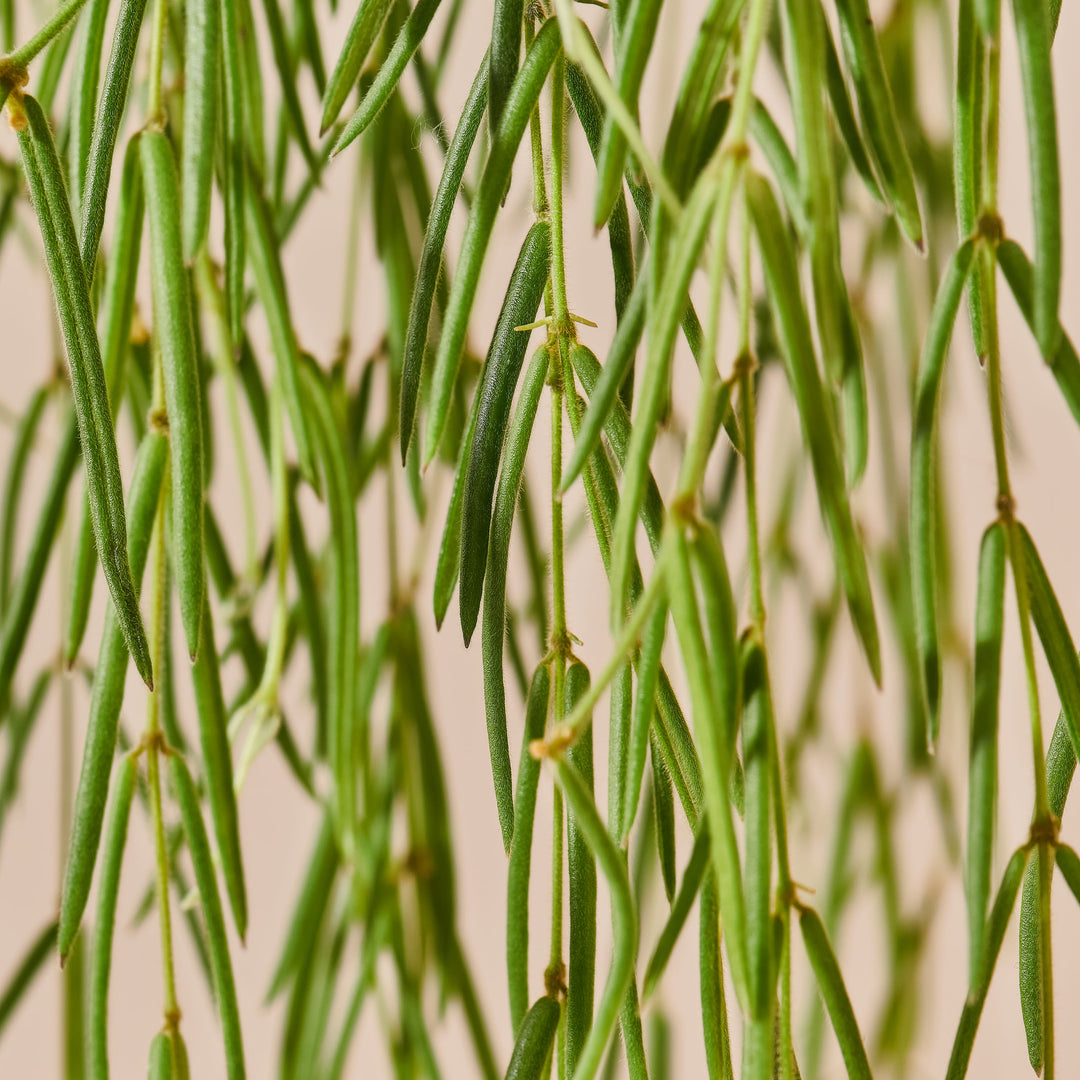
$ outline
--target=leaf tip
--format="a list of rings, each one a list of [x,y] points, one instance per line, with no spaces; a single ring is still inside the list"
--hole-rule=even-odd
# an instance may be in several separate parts
[[[79,929],[77,924],[73,929],[62,920],[57,930],[57,946],[59,957],[60,969],[64,969],[72,949]]]

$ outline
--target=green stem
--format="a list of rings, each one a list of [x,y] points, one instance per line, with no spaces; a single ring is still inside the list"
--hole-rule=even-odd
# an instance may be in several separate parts
[[[162,84],[165,30],[167,21],[166,0],[155,0],[152,34],[151,38],[149,84],[147,111],[147,124],[164,127],[166,119],[165,115]]]
[[[1035,822],[1044,823],[1051,820],[1045,774],[1045,760],[1033,641],[1030,623],[1030,604],[1018,533],[1014,518],[1015,502],[1009,477],[1003,413],[1000,345],[996,297],[997,293],[993,246],[997,236],[987,236],[979,251],[985,326],[987,335],[987,383],[997,483],[997,500],[999,513],[1008,526],[1010,558],[1013,570],[1025,665],[1035,774]],[[997,187],[999,70],[999,52],[995,46],[989,49],[989,71],[987,84],[988,114],[983,200],[985,218],[996,217]]]
[[[743,33],[743,41],[739,56],[739,73],[729,121],[720,152],[743,156],[747,153],[745,145],[751,112],[754,103],[753,82],[760,51],[769,25],[771,10],[771,0],[752,0]]]
[[[8,81],[14,74],[22,72],[26,67],[54,38],[58,36],[77,14],[84,5],[87,0],[67,0],[37,32],[31,39],[6,57],[0,75],[0,80],[9,86]]]
[[[385,475],[386,493],[387,543],[388,603],[390,612],[398,611],[400,596],[400,578],[398,554],[399,532],[397,521],[397,507],[395,478],[397,470],[393,468],[389,453],[389,443]],[[397,408],[392,399],[392,417],[397,415]]]
[[[565,684],[567,655],[570,650],[570,641],[566,623],[564,565],[563,503],[559,487],[562,469],[562,393],[563,362],[560,337],[556,337],[553,347],[549,347],[551,359],[551,412],[552,434],[551,470],[552,556],[553,622],[551,643],[554,704],[553,719],[555,730],[561,730],[565,708]],[[562,876],[563,844],[563,809],[561,792],[557,788],[554,794],[551,951],[550,969],[553,975],[561,972],[563,899]]]
[[[164,1013],[167,1025],[174,1029],[179,1019],[175,979],[169,893],[169,857],[162,810],[162,797],[159,758],[163,745],[160,723],[160,689],[156,689],[148,698],[146,731],[144,737],[155,849],[156,874],[164,986]],[[150,553],[150,626],[152,661],[159,671],[164,649],[165,627],[164,623],[166,578],[165,567],[165,496],[159,502],[152,533]]]
[[[564,542],[563,499],[559,489],[562,467],[562,430],[564,361],[561,336],[556,338],[549,349],[551,368],[551,432],[552,436],[551,459],[552,569],[553,615],[551,646],[554,656],[554,691],[556,695],[554,713],[557,724],[563,720],[564,704],[562,694],[567,654],[571,648],[566,619],[564,563]]]
[[[996,44],[990,43],[988,52],[986,158],[983,171],[983,220],[979,225],[985,241],[979,248],[979,265],[987,342],[987,382],[997,481],[997,509],[1008,530],[1008,547],[1013,572],[1024,659],[1030,721],[1035,787],[1035,803],[1032,826],[1033,837],[1038,834],[1039,880],[1039,961],[1044,1080],[1053,1080],[1055,1070],[1050,897],[1054,841],[1052,837],[1054,824],[1048,796],[1045,757],[1030,610],[1030,600],[1015,511],[1015,502],[1009,479],[1002,400],[1001,360],[996,295],[996,262],[993,248],[999,238],[1000,226],[997,220],[997,191],[999,134],[1000,52]]]
[[[750,616],[755,630],[763,641],[765,616],[756,478],[756,459],[754,370],[756,366],[750,350],[749,331],[750,294],[749,265],[749,214],[744,211],[742,233],[742,274],[740,286],[740,352],[736,363],[740,384],[740,397],[742,409],[744,460],[747,508],[748,554],[750,585]]]
[[[539,109],[534,109],[530,117],[530,130],[533,178],[533,205],[534,213],[539,219],[549,213],[549,206],[547,198],[545,168],[543,152],[541,115]],[[531,19],[526,19],[524,34],[526,50],[530,47],[535,37],[535,28]]]
[[[572,743],[579,737],[591,722],[591,714],[601,695],[618,673],[632,657],[638,645],[647,619],[666,590],[665,575],[670,560],[672,544],[666,532],[658,552],[652,575],[629,617],[623,624],[608,662],[598,675],[591,679],[587,690],[577,702],[572,711],[564,717],[560,716],[560,723],[547,741],[556,748]]]
[[[555,65],[551,126],[552,157],[551,188],[552,251],[551,294],[554,323],[549,333],[552,438],[551,459],[553,617],[552,646],[555,655],[554,684],[556,722],[561,721],[564,707],[562,686],[569,643],[565,602],[563,505],[561,491],[564,381],[567,368],[566,335],[573,331],[569,323],[565,276],[565,256],[563,248],[563,202],[564,138],[563,105],[565,65],[561,54]]]
[[[235,364],[235,347],[228,321],[223,295],[216,281],[210,257],[204,249],[197,260],[195,268],[195,284],[198,297],[204,310],[208,312],[212,338],[211,358],[224,390],[237,478],[239,484],[245,532],[245,556],[244,583],[254,586],[258,573],[258,549],[256,515],[251,473],[242,423],[237,390]]]
[[[715,171],[717,190],[713,241],[715,258],[722,262],[726,255],[727,232],[734,192],[747,157],[746,141],[753,98],[753,79],[769,19],[770,0],[753,0],[747,20],[740,57],[740,70],[730,116],[724,138],[710,165]],[[679,479],[677,501],[692,499],[700,487],[711,448],[713,429],[712,415],[720,385],[720,376],[713,357],[703,365],[703,385]],[[719,284],[712,281],[714,293],[718,292]]]
[[[275,375],[271,381],[270,410],[271,444],[271,479],[275,521],[274,548],[276,594],[274,612],[261,689],[268,699],[276,704],[280,679],[284,664],[288,618],[287,580],[288,575],[290,528],[288,484],[284,442],[284,401],[280,379]]]
[[[709,312],[702,367],[702,387],[683,458],[676,497],[677,502],[693,500],[700,488],[715,436],[715,418],[716,404],[723,385],[716,362],[719,336],[719,318],[723,283],[727,260],[727,231],[731,204],[739,170],[739,162],[729,157],[722,163],[712,221]]]
[[[85,970],[86,966],[83,940],[80,936],[69,954],[63,972],[63,1012],[62,1021],[66,1076],[71,1080],[81,1080],[85,1073],[84,1062]],[[74,733],[73,684],[71,678],[61,677],[59,681],[60,705],[60,847],[62,875],[67,857],[72,824],[75,737]],[[61,595],[68,595],[72,548],[70,519],[65,517],[61,533]],[[65,631],[63,614],[61,620],[61,638]]]
[[[534,182],[534,205],[538,214],[549,210],[552,222],[552,272],[545,298],[546,312],[553,322],[549,329],[548,346],[550,361],[548,381],[551,388],[551,508],[552,530],[552,604],[553,614],[551,638],[552,691],[554,700],[552,715],[555,729],[560,729],[565,713],[565,682],[570,643],[566,617],[564,516],[561,492],[564,380],[568,365],[563,328],[568,327],[562,223],[563,219],[564,122],[563,118],[564,62],[560,54],[553,77],[551,132],[552,149],[551,204],[547,200],[539,109],[533,111],[532,123]],[[549,986],[563,982],[563,871],[565,819],[562,791],[555,787],[553,804],[552,902]],[[565,1067],[565,1054],[558,1054],[561,1069]]]
[[[368,160],[366,154],[360,152],[357,156],[351,201],[343,282],[341,335],[338,348],[340,359],[344,362],[348,357],[351,345],[359,264],[359,242],[362,228],[361,215],[363,204],[365,168]]]
[[[584,70],[601,101],[625,136],[628,145],[652,184],[654,192],[676,221],[683,208],[677,195],[660,166],[649,150],[634,117],[611,80],[601,59],[594,50],[589,35],[573,10],[572,0],[554,0],[554,6],[566,55]]]
[[[63,876],[67,859],[72,820],[72,781],[74,777],[74,760],[72,752],[74,743],[71,679],[60,678],[60,792],[59,821],[60,829],[60,871]],[[61,535],[60,572],[60,589],[62,597],[69,595],[72,560],[71,550],[70,519],[65,515]],[[61,641],[65,638],[64,614],[66,608],[61,604]]]

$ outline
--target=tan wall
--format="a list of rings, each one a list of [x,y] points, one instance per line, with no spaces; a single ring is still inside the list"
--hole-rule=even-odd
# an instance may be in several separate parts
[[[457,850],[460,923],[501,1057],[508,1055],[503,926],[505,868],[491,791],[477,648],[465,653],[453,626],[436,636],[430,617],[431,544],[417,599],[428,648],[429,688],[444,752]],[[248,946],[234,951],[250,1076],[272,1076],[284,1009],[262,999],[313,835],[315,815],[271,749],[258,761],[242,796],[241,819],[251,911]],[[1080,625],[1080,564],[1075,557],[1080,505],[1075,496],[1080,434],[1010,302],[1003,303],[1003,355],[1014,477],[1020,512],[1032,530],[1075,633]],[[0,844],[0,981],[56,906],[61,860],[60,791],[72,783],[61,756],[59,696],[52,695],[34,737],[23,773],[25,784]],[[943,886],[922,998],[925,1021],[911,1075],[922,1080],[943,1075],[966,984],[966,921],[960,874],[946,871],[939,832],[925,790],[906,801],[901,841],[902,894],[910,911],[938,878]],[[978,535],[993,515],[993,463],[982,376],[961,323],[953,353],[944,429],[961,624],[970,639]],[[151,874],[150,843],[144,817],[135,811],[120,900],[110,1024],[115,1077],[139,1076],[162,1015],[157,919],[133,931],[128,922]],[[304,346],[325,360],[332,352],[340,329],[340,272],[355,147],[333,166],[285,257],[294,314]],[[52,362],[51,309],[32,218],[24,205],[18,214],[26,244],[6,242],[0,261],[1,402],[19,411]],[[1004,653],[998,874],[1006,855],[1026,834],[1032,794],[1030,749],[1017,626],[1011,618]],[[1077,332],[1080,283],[1074,256],[1080,249],[1080,148],[1075,119],[1080,77],[1070,46],[1080,41],[1080,15],[1065,3],[1055,53],[1063,179],[1066,264],[1062,309],[1065,325]],[[889,763],[898,762],[900,711],[889,695],[899,676],[894,645],[888,641],[884,695],[873,692],[845,626],[841,657],[828,683],[829,724],[837,740],[849,739],[861,722],[873,729]],[[588,219],[592,184],[582,145],[576,143],[568,228],[571,307],[601,323],[582,339],[601,346],[612,328],[605,238],[594,239]],[[1021,1077],[1028,1069],[1019,1012],[1015,920],[988,1001],[969,1076]],[[50,969],[0,1043],[0,1077],[59,1076],[59,973]],[[1007,230],[1030,246],[1026,151],[1016,55],[1007,19],[1002,64],[1002,202]],[[1055,888],[1055,949],[1060,1076],[1080,1076],[1080,1029],[1073,1020],[1080,1005],[1080,913],[1059,881]],[[797,881],[820,890],[838,778],[832,756],[818,754],[806,778],[812,814],[792,816],[793,868]],[[875,894],[855,906],[838,946],[865,1031],[879,1007],[885,973]],[[695,931],[689,929],[666,978],[661,998],[675,1026],[677,1077],[704,1076],[698,1019]],[[582,654],[596,671],[607,655],[606,598],[598,560],[588,542],[578,546],[567,570],[571,628],[583,641]],[[178,929],[180,997],[194,1077],[223,1077],[223,1058],[211,1005],[182,929]],[[781,597],[771,619],[779,724],[791,728],[800,685],[784,675],[803,669],[806,648],[790,597]],[[646,132],[654,146],[674,90],[663,57],[686,52],[695,21],[671,5],[647,82]],[[364,624],[366,633],[385,606],[383,490],[376,485],[361,512]],[[492,255],[475,328],[490,327],[516,246],[512,233],[527,217],[526,169],[521,169]],[[792,449],[792,411],[778,382],[764,399],[761,482],[777,481]],[[379,270],[367,235],[355,303],[356,361],[380,336],[384,310]],[[20,686],[56,650],[62,613],[56,566],[47,581],[20,674]],[[958,670],[954,668],[944,721],[942,762],[954,780],[963,821],[966,720]],[[546,947],[545,849],[551,786],[543,784],[534,895],[534,971],[540,972]],[[374,1007],[369,1001],[352,1058],[351,1075],[389,1077]],[[453,1009],[436,1037],[448,1078],[476,1075],[459,1016]],[[483,36],[469,33],[442,101],[450,114],[465,94]],[[241,533],[231,469],[219,468],[212,492],[237,555]],[[883,527],[877,449],[857,507],[872,537]],[[51,423],[31,466],[29,491],[42,492],[57,428]],[[311,722],[301,679],[294,677],[287,692],[291,720],[306,739]],[[812,496],[800,511],[808,549],[826,567]],[[547,424],[540,421],[532,465],[538,493],[545,492]],[[85,727],[86,693],[76,679],[70,690],[77,756]],[[144,694],[132,677],[123,715],[130,730],[143,723]],[[1057,712],[1056,694],[1043,664],[1040,684],[1047,733]],[[93,658],[105,606],[99,581],[85,655]],[[649,948],[662,917],[662,896],[653,895],[642,951]],[[908,424],[902,378],[896,376],[894,421],[902,433]],[[925,92],[946,119],[950,91],[929,81]],[[679,399],[688,409],[696,386],[683,357]],[[0,155],[16,157],[15,136],[3,125]],[[10,454],[12,432],[0,423],[0,465]],[[795,984],[805,1005],[808,975],[800,957]],[[333,56],[346,24],[339,16],[326,56]],[[666,445],[660,471],[673,476],[673,448]],[[309,115],[317,115],[313,89],[301,83]],[[130,432],[122,423],[124,462],[131,468]],[[410,528],[401,561],[408,566],[416,533]],[[607,760],[602,724],[597,733],[597,761]],[[448,492],[444,476],[434,510],[436,522]],[[228,460],[225,430],[217,439],[220,464]],[[882,318],[896,320],[887,297],[880,297]],[[472,19],[487,20],[487,5],[473,5]],[[266,482],[259,478],[260,506],[267,508]],[[1064,836],[1077,843],[1068,814]],[[679,860],[690,851],[684,830]],[[607,942],[601,917],[601,964]],[[181,719],[193,730],[190,706]]]

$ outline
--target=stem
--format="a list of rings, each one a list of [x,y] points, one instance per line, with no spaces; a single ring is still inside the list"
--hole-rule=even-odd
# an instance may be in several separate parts
[[[394,612],[398,610],[400,598],[400,579],[398,553],[399,539],[400,534],[397,523],[395,470],[389,455],[390,447],[388,443],[385,476],[386,489],[387,543],[388,603],[390,611]],[[398,406],[394,400],[396,396],[391,388],[391,416],[398,416]],[[392,375],[389,380],[392,388],[395,381]]]
[[[6,83],[13,73],[21,71],[58,35],[79,12],[87,0],[67,0],[29,41],[7,56],[0,80]]]
[[[555,655],[554,688],[556,694],[555,713],[556,721],[560,722],[563,717],[562,685],[565,673],[566,653],[570,650],[566,619],[564,564],[563,500],[559,489],[562,467],[563,356],[561,338],[557,338],[550,349],[551,415],[552,446],[551,451],[552,574],[553,616],[551,647]]]
[[[717,193],[713,240],[715,261],[722,264],[726,254],[727,233],[734,191],[747,156],[746,140],[753,97],[753,79],[761,47],[768,25],[771,0],[753,0],[745,28],[738,80],[726,133],[710,165],[716,172]],[[712,445],[714,404],[721,385],[714,355],[713,362],[703,364],[703,386],[682,466],[676,501],[691,500],[700,487]],[[711,283],[713,295],[710,300],[719,306],[719,284],[714,273]]]
[[[565,687],[566,661],[570,646],[566,623],[564,569],[563,505],[559,487],[562,469],[562,373],[561,336],[557,336],[553,349],[549,347],[551,359],[551,412],[552,434],[551,469],[552,558],[553,620],[551,643],[554,704],[553,721],[556,731],[561,730],[565,707]],[[551,941],[550,971],[561,979],[562,963],[562,912],[563,808],[561,791],[556,787],[554,794]]]
[[[1033,641],[1030,623],[1030,606],[1026,578],[1014,516],[1014,499],[1009,478],[1003,416],[1000,346],[996,299],[996,276],[992,246],[996,238],[990,235],[980,247],[979,255],[983,278],[984,323],[987,335],[987,385],[997,481],[997,500],[999,512],[1008,527],[1010,560],[1012,564],[1025,664],[1035,775],[1035,823],[1040,824],[1051,820],[1045,773],[1045,760]],[[984,171],[984,217],[996,216],[998,139],[999,53],[995,46],[989,49],[987,153]]]
[[[724,153],[745,154],[745,144],[753,101],[753,80],[760,51],[768,28],[771,9],[770,0],[752,0],[743,34],[743,42],[739,57],[739,75],[733,100],[730,119],[720,151]]]
[[[279,685],[284,666],[288,632],[287,576],[290,550],[290,505],[284,441],[284,402],[280,379],[276,374],[271,378],[269,408],[271,489],[274,517],[274,539],[275,595],[270,634],[259,684],[251,695],[233,714],[229,722],[228,732],[230,741],[236,738],[249,716],[255,717],[234,772],[234,789],[238,794],[245,782],[252,762],[277,731],[280,724]]]
[[[571,0],[554,0],[555,13],[559,20],[560,31],[566,56],[583,68],[605,108],[622,131],[628,145],[652,184],[655,194],[676,221],[682,209],[680,201],[662,169],[647,147],[635,119],[612,82],[600,57],[594,52],[592,43],[573,9]]]
[[[1030,719],[1035,783],[1034,823],[1040,825],[1050,822],[1052,817],[1049,802],[1045,771],[1045,758],[1033,641],[1030,623],[1030,604],[1025,569],[1020,551],[1018,527],[1011,515],[1011,494],[999,498],[999,504],[1008,509],[1008,530],[1010,559],[1013,571],[1024,658]],[[997,351],[996,324],[988,323],[990,346],[991,357]]]
[[[367,156],[361,152],[357,157],[351,201],[343,286],[341,336],[339,344],[339,355],[344,363],[347,358],[350,350],[353,326],[359,261],[359,241],[361,229],[360,217],[363,205],[364,179]]]
[[[566,365],[565,336],[573,332],[568,318],[563,241],[563,199],[564,137],[563,109],[565,89],[565,63],[560,53],[554,69],[551,129],[552,155],[551,189],[552,197],[550,208],[552,227],[551,303],[553,308],[554,324],[549,338],[552,436],[551,465],[553,613],[552,646],[555,654],[554,687],[556,698],[555,712],[556,722],[561,721],[563,713],[562,683],[565,671],[565,655],[569,647],[565,602],[563,505],[561,492],[564,378]]]
[[[564,381],[568,368],[567,335],[573,332],[568,315],[563,244],[563,202],[564,134],[563,110],[565,90],[565,61],[560,53],[554,68],[551,127],[552,156],[551,189],[552,250],[551,293],[554,322],[549,333],[551,405],[551,488],[553,621],[551,641],[553,664],[554,721],[557,728],[563,720],[565,706],[564,695],[566,660],[571,647],[566,618],[565,582],[565,548],[563,503],[561,491]]]
[[[747,506],[748,558],[750,585],[750,610],[753,630],[764,646],[766,612],[765,608],[756,481],[756,406],[754,381],[756,366],[751,350],[750,328],[751,322],[752,286],[750,275],[750,223],[748,210],[744,203],[741,233],[739,307],[739,352],[736,367],[740,382],[740,402],[742,406],[743,443]],[[781,1078],[791,1080],[793,1060],[791,1012],[791,940],[790,913],[794,895],[789,863],[785,805],[774,710],[771,705],[771,680],[766,666],[766,692],[770,705],[768,709],[768,736],[778,879],[777,883],[778,907],[783,926],[781,969],[780,1029]]]
[[[245,534],[245,557],[244,580],[253,587],[258,577],[259,565],[256,515],[251,474],[239,405],[234,358],[236,354],[222,294],[215,278],[210,258],[204,249],[197,260],[195,270],[195,283],[198,297],[203,307],[209,313],[212,338],[211,358],[224,390],[237,477],[240,488]]]
[[[1001,228],[993,224],[997,216],[997,189],[999,134],[1000,54],[997,44],[990,43],[988,50],[986,159],[983,174],[983,220],[979,225],[985,239],[979,253],[985,324],[988,339],[987,368],[988,392],[997,481],[997,502],[1000,516],[1007,526],[1009,554],[1013,572],[1024,658],[1030,721],[1035,785],[1035,803],[1032,826],[1033,835],[1038,834],[1039,880],[1039,961],[1044,1080],[1053,1080],[1055,1071],[1051,928],[1051,880],[1054,840],[1046,835],[1053,831],[1054,823],[1048,796],[1044,748],[1026,572],[1021,554],[1019,530],[1015,517],[1015,503],[1009,479],[1003,417],[1000,344],[996,300],[996,270],[993,248]]]
[[[742,280],[740,286],[740,352],[736,364],[740,381],[740,397],[742,411],[747,510],[748,552],[751,622],[763,641],[765,616],[756,482],[755,412],[754,372],[756,365],[750,351],[749,332],[750,287],[749,274],[749,214],[744,209],[742,235]]]
[[[72,819],[72,786],[74,760],[72,753],[74,742],[71,679],[62,676],[60,680],[60,774],[59,778],[60,796],[59,812],[60,842],[60,871],[62,876],[67,859]],[[70,590],[71,558],[70,518],[65,514],[61,535],[60,574],[61,595],[67,596]],[[61,641],[65,636],[64,615],[65,607],[61,604]]]
[[[160,688],[151,692],[148,701],[146,730],[144,736],[155,848],[156,873],[164,987],[164,1013],[167,1025],[174,1030],[179,1018],[175,980],[170,912],[168,850],[163,819],[159,754],[164,749],[160,725]],[[152,662],[159,665],[164,654],[165,570],[165,497],[159,499],[151,540],[150,557],[150,627]]]
[[[647,620],[666,589],[665,575],[671,559],[671,542],[665,534],[654,566],[654,570],[631,615],[623,624],[609,660],[597,677],[591,679],[587,690],[577,702],[570,714],[561,719],[561,725],[552,732],[547,741],[548,745],[542,753],[549,750],[559,753],[578,738],[591,722],[591,713],[601,695],[628,660],[632,658]]]
[[[275,584],[276,589],[275,606],[263,680],[263,690],[276,702],[280,677],[284,663],[288,617],[287,584],[290,530],[288,483],[284,442],[284,402],[280,379],[275,375],[271,381],[270,412],[271,444],[271,478],[275,517],[274,552],[276,577]]]
[[[65,1059],[65,1075],[74,1080],[80,1080],[84,1076],[83,1059],[84,1044],[85,960],[82,937],[76,939],[63,970],[62,1033]],[[72,825],[74,764],[73,696],[71,679],[62,674],[59,681],[60,709],[60,837],[61,875],[67,858]],[[60,564],[61,595],[68,595],[72,548],[70,518],[65,516],[60,536],[61,552]],[[61,615],[61,634],[63,639],[65,621]]]
[[[533,109],[530,119],[530,130],[533,178],[533,207],[535,215],[539,218],[548,214],[549,210],[546,189],[546,183],[542,137],[542,129],[540,109]],[[530,47],[535,37],[535,28],[532,20],[528,19],[525,24],[524,33],[526,50]]]
[[[151,41],[149,83],[147,114],[148,124],[164,126],[165,118],[162,84],[164,41],[166,25],[166,0],[155,0],[154,15]]]
[[[565,683],[567,656],[571,649],[566,617],[564,559],[565,546],[563,506],[561,491],[564,379],[566,364],[564,329],[570,328],[566,301],[562,221],[564,149],[563,98],[565,94],[564,61],[560,53],[553,75],[551,134],[552,148],[551,205],[547,198],[539,108],[533,111],[531,123],[534,181],[534,207],[538,215],[550,211],[552,223],[552,272],[545,295],[546,315],[555,317],[548,334],[549,367],[548,382],[551,388],[551,509],[552,531],[552,629],[551,634],[553,711],[551,716],[556,730],[560,729],[565,711]],[[565,977],[562,957],[563,937],[563,871],[565,819],[562,793],[556,784],[553,792],[552,895],[550,957],[546,982],[549,989],[557,985],[561,996]],[[565,1008],[560,1023],[559,1053],[560,1077],[565,1067],[564,1042]],[[532,35],[531,22],[526,33]]]
[[[734,159],[726,159],[722,166],[712,221],[709,307],[702,367],[702,389],[688,439],[681,467],[676,501],[694,500],[701,484],[715,437],[715,416],[717,400],[722,387],[716,360],[719,340],[719,321],[727,248],[727,228],[738,169]]]

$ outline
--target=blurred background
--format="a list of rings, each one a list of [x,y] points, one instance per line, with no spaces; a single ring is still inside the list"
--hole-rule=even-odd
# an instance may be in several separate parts
[[[891,958],[882,930],[882,891],[875,880],[873,827],[861,823],[851,840],[855,895],[835,942],[864,1036],[872,1044],[884,1012],[910,1009],[918,1030],[903,1070],[883,1062],[880,1076],[943,1077],[967,982],[967,930],[961,871],[953,861],[933,783],[906,778],[902,667],[896,642],[886,631],[884,688],[874,689],[842,612],[817,712],[822,733],[800,760],[791,826],[793,874],[819,904],[825,886],[833,820],[855,738],[866,735],[876,747],[884,786],[892,793],[901,916],[925,931],[911,957],[918,965],[904,1000],[888,1002]],[[444,465],[426,476],[432,524],[424,535],[411,520],[402,531],[402,563],[423,551],[415,593],[426,650],[428,692],[442,748],[456,849],[459,926],[501,1062],[510,1050],[504,953],[505,866],[490,778],[478,648],[465,651],[453,619],[437,634],[430,612],[433,560],[450,481]],[[285,1003],[263,1001],[317,826],[316,811],[270,747],[254,764],[239,802],[250,911],[248,940],[233,951],[250,1077],[275,1076]],[[1001,289],[1002,353],[1014,491],[1074,633],[1080,632],[1079,498],[1080,433],[1005,289]],[[20,792],[0,833],[0,984],[56,909],[66,836],[62,834],[85,731],[87,689],[79,675],[52,690],[27,751]],[[355,146],[333,163],[284,252],[289,294],[301,346],[327,364],[345,332],[351,333],[350,378],[383,337],[385,306],[372,235],[361,236],[361,270],[351,295],[344,296],[342,274],[352,182],[361,157]],[[983,378],[963,315],[958,319],[941,415],[943,473],[950,517],[958,656],[971,650],[978,537],[995,514],[993,459]],[[13,423],[58,357],[55,320],[37,233],[28,205],[20,202],[15,237],[0,252],[0,472],[11,454]],[[162,1016],[157,918],[131,925],[152,870],[149,823],[133,814],[118,911],[109,1017],[115,1077],[140,1076]],[[821,604],[829,600],[831,565],[811,486],[795,481],[792,530],[805,571],[800,587],[779,579],[769,598],[769,631],[778,724],[783,738],[797,731],[812,651],[805,586]],[[1029,731],[1020,647],[1010,584],[1002,680],[999,824],[995,884],[1010,852],[1026,838],[1033,792]],[[602,358],[614,326],[606,239],[591,228],[593,164],[574,125],[567,238],[570,306],[600,324],[580,335]],[[1071,63],[1071,45],[1080,43],[1080,14],[1066,3],[1054,47],[1066,247],[1061,315],[1067,331],[1079,332],[1080,152],[1074,105],[1080,98],[1080,65]],[[906,473],[911,324],[924,327],[930,299],[916,252],[906,251],[915,285],[911,312],[901,309],[888,282],[872,281],[864,301],[870,318],[893,351],[883,356],[885,397],[901,470]],[[0,1041],[0,1077],[61,1076],[61,971],[50,963]],[[1020,1077],[1029,1071],[1019,1007],[1015,914],[976,1040],[970,1077]],[[1031,251],[1027,150],[1011,15],[1006,4],[1002,37],[1001,208],[1007,232]],[[1059,879],[1054,880],[1054,944],[1059,1075],[1080,1077],[1080,911]],[[667,0],[641,100],[646,140],[657,147],[700,16],[700,0]],[[696,935],[693,915],[654,1003],[671,1020],[674,1077],[705,1076],[699,1014]],[[796,416],[776,368],[762,389],[759,473],[767,528],[780,509],[799,450]],[[567,581],[570,626],[594,672],[608,657],[607,593],[594,543],[587,532],[572,548]],[[184,931],[176,929],[179,994],[193,1077],[223,1077],[224,1064],[213,1006]],[[474,343],[486,343],[530,208],[527,169],[520,167],[484,272],[473,328]],[[937,773],[951,792],[960,835],[965,823],[969,674],[956,661],[948,667]],[[939,16],[925,3],[914,12],[921,39],[917,92],[929,132],[948,137],[952,95]],[[386,608],[384,499],[377,488],[361,507],[362,624],[366,637]],[[868,472],[855,502],[870,548],[887,541],[895,514],[883,477],[883,428],[874,415]],[[54,557],[20,671],[20,690],[58,648],[63,607],[61,577]],[[453,118],[475,73],[491,15],[487,5],[466,5],[464,20],[477,20],[477,34],[461,33],[439,100]],[[346,1075],[391,1076],[377,1000],[366,1004]],[[453,1004],[434,1032],[441,1063],[450,1078],[478,1074],[460,1013]],[[234,554],[243,534],[223,437],[211,496]],[[312,721],[306,674],[294,663],[283,699],[294,729],[307,739]],[[31,507],[43,488],[59,426],[46,423],[28,469]],[[793,130],[775,69],[765,58],[758,90],[790,139]],[[548,498],[547,425],[539,422],[529,465],[542,510]],[[544,963],[547,881],[534,871],[534,971]],[[668,908],[660,886],[647,899],[639,974]],[[692,406],[698,381],[687,355],[680,355],[676,372],[675,414]],[[678,467],[678,435],[665,435],[657,448],[656,470],[663,491]],[[546,867],[551,786],[541,784],[535,867]],[[724,536],[733,568],[741,564],[743,513],[738,493]],[[146,694],[132,673],[123,714],[130,729],[141,725]],[[92,664],[104,613],[104,588],[99,581],[83,656]],[[813,992],[802,952],[795,949],[795,994],[803,1018]],[[1043,663],[1040,679],[1046,740],[1057,712],[1057,693]],[[354,7],[341,4],[323,51],[335,56]],[[250,331],[260,359],[269,364],[265,325],[256,311]],[[301,509],[316,536],[326,530],[323,510],[311,499]],[[843,1075],[839,1052],[826,1035],[825,1076]],[[601,882],[599,974],[606,966],[606,899]],[[319,102],[309,79],[299,83],[313,128]],[[121,423],[122,464],[129,478],[133,447],[130,428]],[[42,21],[25,3],[19,11],[20,38]],[[15,135],[3,124],[0,157],[17,160]],[[268,528],[269,492],[257,476],[260,521]],[[182,724],[193,725],[186,680],[180,680]],[[511,708],[511,753],[516,762],[521,712]],[[597,722],[596,761],[606,761],[606,725]],[[691,847],[680,817],[679,873]],[[579,490],[568,503],[568,521],[585,513]],[[448,250],[455,251],[465,218],[458,208]],[[23,515],[16,565],[24,552],[31,511]],[[955,240],[942,234],[935,256],[943,262]],[[1080,847],[1068,812],[1062,837]],[[874,17],[887,20],[894,7],[875,2]],[[269,110],[275,107],[273,78],[267,80]],[[235,685],[234,657],[222,674]],[[605,805],[599,765],[597,803]],[[148,281],[139,296],[148,312]]]

